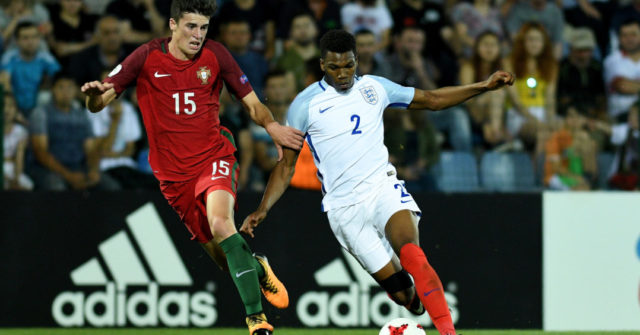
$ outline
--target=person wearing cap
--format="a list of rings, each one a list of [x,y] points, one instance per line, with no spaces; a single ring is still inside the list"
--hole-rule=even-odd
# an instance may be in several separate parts
[[[607,122],[606,101],[602,66],[600,62],[594,58],[594,51],[596,47],[596,42],[593,32],[587,27],[571,29],[568,39],[570,50],[566,58],[561,61],[558,82],[557,96],[558,108],[558,115],[566,117],[569,110],[574,109],[581,115],[589,120]],[[600,148],[606,143],[606,138],[601,131],[595,130],[589,132]]]

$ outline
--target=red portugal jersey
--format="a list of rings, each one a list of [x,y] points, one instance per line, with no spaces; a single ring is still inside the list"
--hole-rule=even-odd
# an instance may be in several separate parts
[[[168,52],[169,37],[153,40],[139,47],[111,72],[105,82],[113,83],[116,92],[120,94],[130,85],[137,85],[137,95],[150,146],[149,162],[157,179],[167,181],[185,181],[194,177],[213,160],[234,153],[235,147],[220,133],[219,108],[219,96],[224,82],[231,93],[241,99],[251,92],[252,88],[247,78],[227,50],[220,43],[207,39],[200,51],[192,60],[178,60]]]

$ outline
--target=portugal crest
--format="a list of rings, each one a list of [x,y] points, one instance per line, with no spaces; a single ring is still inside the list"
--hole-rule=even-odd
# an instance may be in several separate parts
[[[200,67],[197,71],[197,78],[201,80],[201,84],[204,85],[208,84],[208,81],[211,76],[211,73],[207,66],[203,66],[205,67]]]
[[[367,86],[359,89],[366,102],[373,105],[377,104],[378,100],[378,98],[377,94],[375,90],[372,86]]]

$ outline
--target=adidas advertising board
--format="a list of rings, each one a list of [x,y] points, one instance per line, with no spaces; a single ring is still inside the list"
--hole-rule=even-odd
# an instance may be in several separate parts
[[[75,286],[103,287],[105,289],[86,294],[81,291],[66,291],[59,294],[52,303],[52,316],[58,325],[66,327],[89,325],[99,327],[126,326],[129,321],[133,326],[148,327],[161,325],[185,327],[189,326],[206,327],[213,325],[216,320],[215,298],[211,292],[199,291],[192,294],[178,288],[192,286],[192,280],[153,205],[148,203],[127,217],[127,225],[135,239],[131,241],[125,231],[120,231],[99,245],[100,255],[113,277],[113,281],[108,280],[96,256],[72,271],[70,275]],[[154,281],[146,271],[142,261],[134,248],[134,242],[138,245],[153,275]],[[159,293],[159,286],[170,286],[175,289]],[[143,287],[147,289],[130,292],[126,289],[132,286]],[[102,310],[100,314],[96,312],[98,305]],[[170,312],[171,308],[175,308],[176,312]]]
[[[216,266],[197,243],[190,240],[190,234],[159,192],[54,192],[0,192],[0,251],[3,267],[0,288],[0,327],[244,327],[244,309],[231,278]],[[541,275],[541,195],[460,195],[416,194],[414,198],[423,210],[420,226],[421,244],[443,283],[458,328],[542,328]],[[406,315],[404,309],[392,302],[352,257],[341,250],[320,207],[321,193],[289,189],[256,232],[256,239],[246,238],[253,251],[265,253],[278,276],[288,288],[291,304],[287,310],[274,309],[263,299],[264,311],[281,327],[378,327],[383,320]],[[240,193],[236,223],[241,222],[261,200],[261,193]]]
[[[314,273],[315,282],[325,290],[308,291],[299,298],[296,308],[296,312],[302,324],[309,327],[325,327],[331,325],[342,327],[368,327],[372,325],[381,326],[388,322],[388,320],[403,317],[414,319],[424,326],[430,326],[432,322],[427,313],[417,318],[408,312],[405,308],[395,304],[373,279],[360,265],[356,259],[343,249],[342,256],[325,265]],[[457,299],[451,292],[444,292],[451,312],[454,324],[458,321]],[[342,288],[342,290],[331,290],[327,288]],[[350,272],[356,280],[354,282]],[[455,288],[455,283],[450,286]]]

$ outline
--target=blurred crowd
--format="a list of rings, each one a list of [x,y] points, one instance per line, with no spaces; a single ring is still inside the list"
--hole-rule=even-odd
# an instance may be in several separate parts
[[[456,107],[440,111],[409,111],[391,108],[385,112],[385,143],[401,177],[410,191],[486,190],[511,190],[509,180],[533,180],[520,190],[638,189],[640,168],[638,163],[640,92],[640,0],[218,0],[218,11],[212,19],[207,36],[224,44],[244,71],[257,94],[269,108],[278,122],[285,123],[287,108],[297,93],[320,79],[318,38],[329,29],[341,28],[355,34],[359,62],[358,75],[380,75],[402,85],[430,89],[485,80],[494,70],[505,69],[517,75],[515,84],[505,90],[487,93]],[[99,114],[88,113],[79,87],[85,82],[102,79],[136,47],[154,38],[168,36],[169,0],[0,0],[0,74],[4,103],[4,188],[13,190],[154,189],[158,187],[147,163],[148,145],[136,102],[135,90],[130,89]],[[240,104],[223,91],[220,108],[221,122],[235,135],[240,165],[239,190],[262,191],[278,154],[267,133],[248,119]],[[298,188],[319,189],[311,151],[304,145],[291,185]],[[507,186],[491,188],[484,176],[497,173]],[[460,179],[449,188],[447,178]]]

